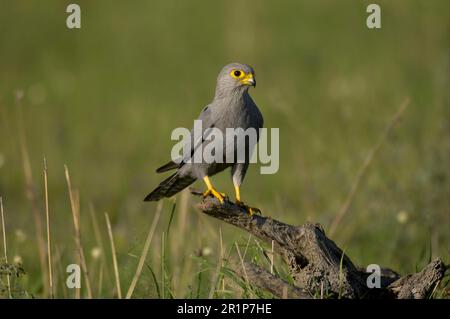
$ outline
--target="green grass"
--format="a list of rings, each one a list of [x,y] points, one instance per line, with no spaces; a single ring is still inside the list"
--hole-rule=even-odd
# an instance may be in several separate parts
[[[425,265],[429,257],[441,256],[449,263],[449,117],[448,102],[449,9],[447,1],[378,1],[382,8],[382,29],[374,31],[365,27],[367,1],[236,1],[134,1],[133,5],[103,1],[79,1],[82,12],[82,30],[68,30],[65,26],[65,3],[18,1],[5,2],[0,11],[0,190],[4,205],[9,262],[20,262],[27,275],[19,277],[21,288],[28,296],[47,297],[36,241],[33,209],[39,212],[45,227],[43,155],[47,160],[55,297],[75,297],[75,292],[65,288],[65,266],[78,260],[70,199],[64,175],[64,164],[70,169],[72,186],[79,199],[81,241],[83,245],[94,297],[116,297],[117,293],[104,212],[110,215],[124,296],[132,280],[158,204],[141,201],[162,179],[153,170],[168,160],[171,148],[170,133],[174,127],[190,127],[194,118],[212,98],[217,73],[227,62],[238,61],[254,65],[258,86],[251,93],[264,114],[266,127],[280,127],[280,171],[274,175],[260,175],[257,164],[250,168],[241,193],[246,203],[261,208],[262,212],[289,223],[318,222],[327,230],[343,203],[364,160],[405,98],[411,101],[402,118],[377,153],[360,184],[349,211],[332,237],[358,265],[377,263],[408,274]],[[221,270],[215,283],[221,252],[236,256],[235,241],[245,248],[248,234],[202,215],[193,207],[197,199],[182,193],[175,200],[165,200],[161,217],[133,297],[137,298],[160,297],[209,297],[212,286],[224,279],[213,296],[219,297],[266,296],[253,288],[243,286]],[[22,124],[34,187],[34,204],[28,199],[20,136]],[[228,172],[212,178],[218,189],[231,195],[234,191]],[[257,258],[264,267],[269,267],[260,248],[252,241],[245,259]],[[278,257],[274,267],[285,276],[289,275]],[[24,95],[19,104],[14,95],[19,89]],[[80,295],[87,297],[84,286]]]

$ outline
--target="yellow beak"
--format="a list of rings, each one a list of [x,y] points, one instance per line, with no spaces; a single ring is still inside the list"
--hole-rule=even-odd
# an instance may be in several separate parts
[[[254,78],[252,73],[248,73],[240,82],[245,85],[254,86],[254,87],[256,86],[256,82],[255,78]]]

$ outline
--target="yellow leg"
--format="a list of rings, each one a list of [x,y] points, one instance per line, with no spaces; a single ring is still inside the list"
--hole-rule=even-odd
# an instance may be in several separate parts
[[[236,201],[237,203],[241,203],[240,191],[240,187],[238,185],[234,185],[236,197]]]
[[[241,200],[240,190],[240,186],[235,184],[234,184],[236,199],[236,204],[242,207],[247,210],[247,212],[251,215],[253,215],[255,212],[260,214],[261,213],[260,209],[248,206],[244,204]]]
[[[212,195],[218,199],[220,203],[222,203],[224,202],[225,194],[219,192],[215,190],[210,181],[208,176],[205,176],[203,179],[206,185],[207,185],[207,189],[203,194],[204,197],[211,195]]]

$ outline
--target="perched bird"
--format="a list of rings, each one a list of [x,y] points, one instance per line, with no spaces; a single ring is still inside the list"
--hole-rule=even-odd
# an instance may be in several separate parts
[[[255,73],[251,66],[239,63],[232,63],[225,66],[218,75],[214,100],[202,110],[198,118],[202,123],[203,135],[209,129],[213,128],[221,130],[224,136],[227,128],[241,128],[245,130],[251,128],[255,129],[259,140],[259,129],[263,127],[263,116],[249,94],[249,88],[256,85]],[[251,214],[260,210],[246,205],[241,201],[240,187],[245,177],[253,146],[248,141],[244,142],[246,154],[245,160],[237,161],[236,154],[229,154],[235,160],[209,163],[190,161],[197,151],[196,147],[200,144],[206,145],[209,141],[203,136],[196,140],[191,130],[191,152],[180,160],[172,161],[158,168],[155,172],[160,173],[175,169],[174,173],[164,180],[146,197],[144,201],[157,201],[164,197],[170,197],[184,189],[200,178],[205,182],[207,189],[202,196],[214,195],[222,204],[226,196],[215,189],[208,178],[230,167],[236,196],[236,203],[247,210]],[[225,146],[229,143],[238,143],[237,138],[232,140],[224,142],[224,157],[230,152]],[[236,151],[236,146],[232,150]]]

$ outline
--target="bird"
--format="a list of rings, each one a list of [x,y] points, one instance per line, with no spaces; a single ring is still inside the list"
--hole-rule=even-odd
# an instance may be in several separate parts
[[[209,162],[198,162],[190,160],[195,156],[196,147],[201,144],[205,146],[209,141],[205,137],[207,130],[212,128],[220,130],[224,135],[227,128],[255,129],[257,134],[256,143],[259,139],[260,131],[263,127],[264,120],[261,112],[249,93],[249,89],[256,86],[256,79],[254,70],[250,65],[239,63],[230,63],[223,67],[217,78],[213,101],[204,107],[197,119],[202,121],[202,136],[195,140],[193,129],[190,134],[190,152],[186,152],[187,155],[179,159],[171,161],[155,170],[159,173],[175,170],[173,174],[166,178],[149,194],[145,197],[144,201],[157,201],[165,197],[171,197],[198,180],[203,180],[207,188],[203,195],[204,197],[213,196],[222,204],[228,198],[225,194],[217,191],[211,182],[210,177],[231,167],[231,174],[235,192],[236,204],[245,209],[249,214],[260,213],[260,209],[246,205],[242,200],[240,189],[248,168],[251,154],[255,145],[250,145],[247,140],[244,144],[246,154],[244,160],[237,160],[236,154],[228,154],[232,160]],[[223,144],[232,143],[236,146],[238,142],[234,137],[232,141],[227,141]],[[228,149],[224,149],[223,153],[225,158]],[[236,139],[246,137],[241,136]]]

